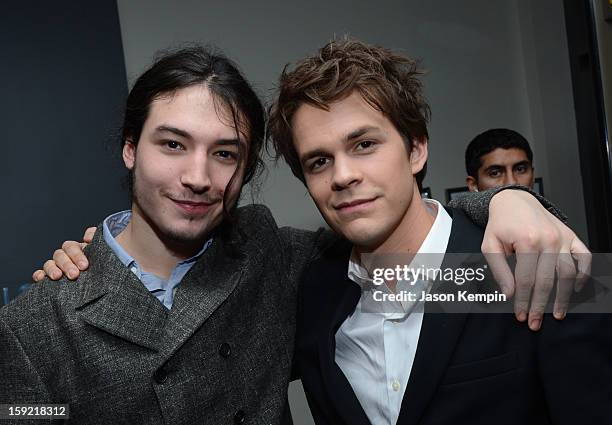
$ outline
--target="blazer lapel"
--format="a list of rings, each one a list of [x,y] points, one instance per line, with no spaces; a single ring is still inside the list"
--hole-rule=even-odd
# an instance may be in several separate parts
[[[462,331],[467,314],[463,313],[453,314],[429,314],[425,313],[416,354],[408,383],[404,395],[400,412],[397,423],[402,425],[417,424],[432,398],[447,367],[455,347],[456,342]]]
[[[89,324],[111,334],[135,344],[154,350],[158,350],[168,312],[166,308],[151,294],[129,269],[122,264],[103,239],[101,230],[95,234],[92,244],[86,248],[86,253],[90,259],[91,266],[89,271],[83,272],[81,281],[74,284],[80,285],[81,295],[75,306],[81,318]],[[102,229],[101,224],[97,229]]]
[[[370,423],[351,386],[345,375],[335,361],[335,335],[338,329],[349,315],[354,311],[360,298],[361,292],[357,285],[348,279],[346,272],[346,267],[348,260],[335,262],[333,272],[328,275],[323,289],[330,294],[329,301],[324,312],[329,319],[322,321],[326,325],[322,327],[319,339],[319,359],[322,378],[327,393],[325,398],[335,405],[335,410],[343,419],[345,424],[356,425],[369,425]]]
[[[463,329],[468,313],[442,313],[433,306],[427,304],[425,311],[416,354],[408,383],[404,395],[400,412],[397,423],[403,425],[418,424],[424,412],[432,400],[435,393],[451,359],[454,349]],[[453,211],[453,220],[449,242],[447,248],[447,253],[461,253],[480,252],[480,244],[482,240],[482,230],[473,225],[463,214],[457,211]],[[457,266],[452,264],[446,255],[441,268]],[[441,292],[446,285],[440,285],[437,291]]]
[[[183,279],[177,290],[173,306],[169,315],[165,330],[164,344],[162,355],[166,358],[170,356],[183,345],[222,304],[230,295],[239,283],[244,269],[245,258],[241,255],[229,252],[222,240],[215,239],[211,245]]]

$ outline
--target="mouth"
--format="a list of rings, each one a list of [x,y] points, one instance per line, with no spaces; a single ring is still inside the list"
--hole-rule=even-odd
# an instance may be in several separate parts
[[[202,215],[209,211],[213,206],[217,202],[201,202],[182,200],[171,199],[181,210],[191,215]]]
[[[333,206],[334,209],[341,213],[350,213],[360,211],[368,208],[376,201],[377,197],[365,199],[359,199],[348,202],[343,202],[339,204]]]

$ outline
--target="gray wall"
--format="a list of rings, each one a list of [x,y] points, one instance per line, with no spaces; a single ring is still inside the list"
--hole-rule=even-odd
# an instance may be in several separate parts
[[[573,119],[562,4],[554,0],[535,2],[524,0],[493,2],[485,0],[451,1],[389,1],[378,7],[366,1],[346,1],[326,2],[319,0],[298,3],[278,1],[250,2],[152,1],[118,0],[128,80],[132,81],[150,62],[156,49],[189,41],[212,43],[220,47],[236,60],[265,97],[269,97],[280,69],[286,64],[314,51],[326,41],[346,34],[401,50],[423,60],[423,64],[430,72],[426,79],[426,89],[432,108],[429,172],[424,185],[432,187],[433,196],[443,200],[445,188],[464,185],[463,153],[466,144],[476,134],[490,127],[510,127],[522,133],[531,141],[536,153],[536,175],[543,177],[547,195],[567,211],[579,235],[586,236],[580,176],[577,159],[568,153],[575,151],[576,140]],[[258,200],[269,205],[280,223],[313,228],[323,223],[301,185],[282,164],[279,168],[272,166],[265,187]],[[568,154],[559,155],[558,142],[560,134]],[[567,173],[568,167],[577,171]],[[560,129],[554,123],[563,123]]]
[[[284,65],[314,51],[326,41],[346,34],[401,50],[414,57],[423,58],[423,65],[431,71],[426,78],[426,89],[432,108],[429,172],[424,184],[431,187],[434,197],[443,200],[445,188],[465,185],[463,158],[465,145],[476,134],[490,127],[508,127],[523,133],[532,143],[536,157],[536,175],[543,177],[547,195],[565,210],[583,239],[586,235],[582,189],[577,152],[562,4],[555,0],[536,1],[514,0],[504,2],[487,0],[447,1],[387,1],[374,5],[369,1],[333,1],[288,2],[277,0],[258,2],[206,2],[191,0],[169,2],[162,0],[118,0],[128,79],[132,81],[150,62],[156,50],[191,40],[216,44],[238,62],[262,95],[269,98],[279,72]],[[321,225],[322,221],[302,186],[283,164],[277,168],[271,165],[268,179],[258,200],[269,205],[279,223],[312,228]],[[299,386],[291,385],[293,411],[296,424],[311,424]]]
[[[0,104],[0,118],[3,129],[2,153],[0,157],[0,171],[3,184],[1,232],[3,242],[0,246],[0,287],[13,289],[20,283],[29,282],[32,273],[67,238],[81,238],[85,224],[95,224],[109,212],[126,206],[126,194],[119,190],[119,175],[122,171],[105,147],[120,118],[120,107],[127,92],[127,86],[116,4],[112,2],[59,0],[52,2],[38,2],[35,6],[25,2],[4,2],[0,19],[2,62],[0,73],[3,100]]]
[[[536,141],[534,145],[534,154],[536,165],[536,175],[544,176],[545,195],[558,204],[568,216],[572,226],[582,239],[587,241],[587,232],[582,180],[580,169],[576,126],[564,13],[561,0],[539,0],[537,1],[518,1],[521,42],[523,53],[524,73],[532,139]]]
[[[598,49],[601,72],[606,118],[608,144],[611,141],[610,132],[612,132],[612,21],[605,21],[606,9],[610,14],[612,9],[607,0],[590,0],[592,5],[597,37]]]

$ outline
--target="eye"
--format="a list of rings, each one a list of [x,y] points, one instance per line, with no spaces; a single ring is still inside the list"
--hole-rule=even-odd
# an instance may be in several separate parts
[[[184,150],[184,146],[180,143],[176,141],[172,140],[168,140],[166,141],[165,142],[165,146],[171,150]]]
[[[488,172],[489,177],[495,178],[500,177],[502,173],[501,172],[499,169],[493,169]]]
[[[362,150],[368,149],[372,147],[376,144],[374,141],[370,140],[364,140],[359,142],[358,142],[355,149]]]
[[[224,160],[236,160],[238,156],[237,153],[231,151],[225,150],[215,151],[214,155]]]
[[[329,159],[324,157],[319,157],[310,163],[308,168],[312,171],[319,169],[328,163]]]
[[[517,166],[516,169],[517,172],[523,174],[521,173],[526,173],[528,170],[528,166],[524,164]]]

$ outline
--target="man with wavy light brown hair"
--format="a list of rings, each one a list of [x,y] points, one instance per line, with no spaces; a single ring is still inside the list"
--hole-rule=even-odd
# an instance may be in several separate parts
[[[397,278],[385,278],[385,286],[377,288],[370,259],[400,254],[414,257],[400,266],[440,269],[447,262],[446,253],[480,253],[483,233],[458,210],[445,210],[436,200],[421,200],[419,192],[427,160],[429,107],[424,96],[418,62],[390,50],[353,40],[332,41],[281,75],[278,96],[270,110],[269,131],[275,149],[305,185],[323,217],[334,230],[348,240],[336,244],[310,266],[303,279],[300,297],[295,366],[301,376],[317,424],[381,424],[602,423],[606,421],[602,407],[612,396],[612,375],[605,351],[610,349],[610,341],[599,334],[610,323],[607,317],[578,318],[571,316],[559,325],[548,316],[534,316],[529,324],[537,330],[543,321],[551,321],[537,334],[516,323],[511,314],[436,314],[425,297],[435,292],[427,278],[413,282],[425,299],[395,299],[403,282]],[[517,284],[517,318],[527,318],[526,294],[531,291]],[[563,389],[568,387],[585,394],[578,401]],[[536,289],[531,310],[543,303]],[[551,260],[542,255],[539,261]]]
[[[283,72],[280,78],[280,88],[278,97],[270,109],[269,130],[276,152],[286,160],[294,174],[304,183],[305,179],[295,146],[290,122],[299,107],[303,104],[312,105],[324,110],[332,103],[346,97],[354,91],[359,93],[364,101],[377,110],[384,113],[401,135],[409,152],[412,147],[412,138],[428,138],[427,124],[430,118],[430,108],[425,98],[420,76],[424,74],[417,61],[384,48],[374,48],[356,40],[345,40],[330,43],[321,49],[321,55],[304,59],[292,73]],[[417,183],[421,184],[426,172],[425,168],[416,175]]]

